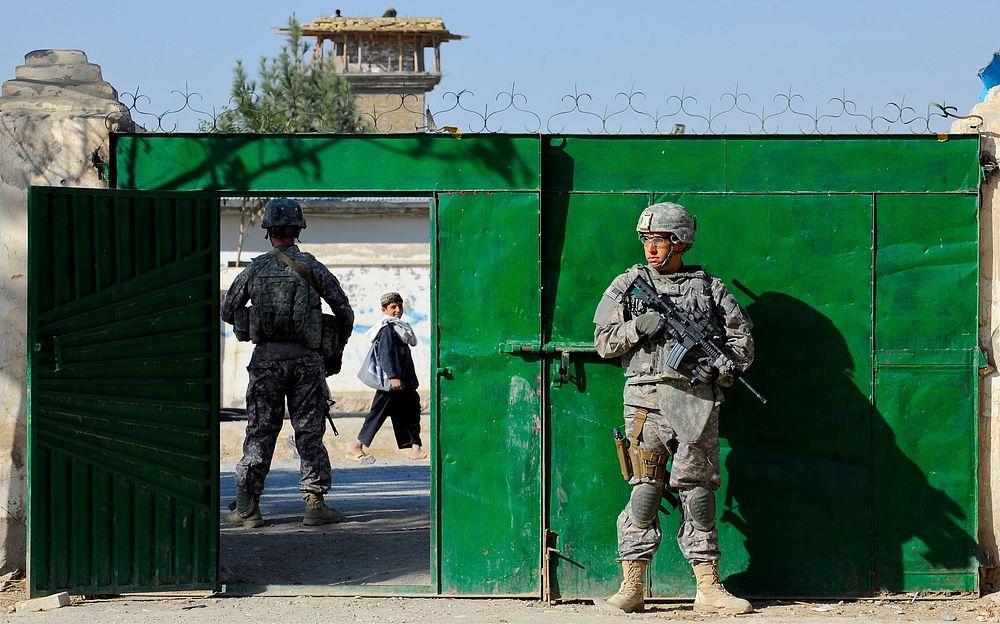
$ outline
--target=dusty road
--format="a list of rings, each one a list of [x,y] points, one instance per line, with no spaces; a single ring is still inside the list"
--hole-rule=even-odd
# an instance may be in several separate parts
[[[529,600],[487,600],[440,598],[357,598],[261,597],[239,598],[187,597],[149,599],[131,597],[109,600],[85,600],[52,612],[32,614],[9,614],[4,621],[15,624],[35,622],[75,624],[163,623],[176,624],[198,623],[225,624],[239,622],[296,624],[301,623],[388,623],[392,624],[415,623],[460,622],[464,624],[609,624],[614,622],[735,621],[734,617],[704,617],[693,614],[690,603],[663,603],[651,605],[645,613],[617,616],[600,613],[595,607],[582,603],[551,605]],[[912,604],[905,600],[870,600],[828,605],[813,603],[758,603],[756,613],[739,617],[739,621],[775,624],[856,624],[860,622],[920,622],[938,624],[942,622],[998,622],[998,603],[988,597],[980,599],[918,601]]]
[[[297,461],[275,462],[268,477],[260,508],[267,524],[257,529],[231,528],[223,524],[220,536],[220,582],[226,585],[307,585],[335,587],[339,585],[430,585],[430,464],[402,459],[401,456],[380,459],[375,465],[365,466],[341,459],[333,461],[332,487],[326,498],[329,505],[344,513],[348,519],[343,523],[318,527],[304,527],[301,523],[304,504],[298,488],[299,474]],[[225,506],[236,495],[232,472],[222,472],[221,479],[222,519],[229,513]]]

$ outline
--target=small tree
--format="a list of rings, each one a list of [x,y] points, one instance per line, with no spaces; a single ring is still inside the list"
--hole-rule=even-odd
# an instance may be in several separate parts
[[[236,256],[236,267],[240,266],[242,253],[248,229],[255,225],[258,220],[262,219],[266,200],[261,198],[252,197],[241,197],[239,211],[240,215],[240,224],[237,243]]]
[[[231,107],[220,114],[214,124],[204,123],[202,129],[233,133],[310,133],[314,132],[351,133],[363,130],[356,115],[353,97],[345,79],[336,73],[332,63],[323,61],[322,57],[306,58],[311,47],[302,37],[301,26],[293,14],[289,19],[287,38],[278,55],[271,59],[262,56],[258,70],[259,82],[249,78],[241,59],[236,62],[231,93]]]

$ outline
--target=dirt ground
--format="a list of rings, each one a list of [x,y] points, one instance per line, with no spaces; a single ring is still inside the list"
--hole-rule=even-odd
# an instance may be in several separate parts
[[[613,622],[734,621],[734,617],[700,616],[693,613],[690,602],[667,602],[648,605],[645,613],[617,616],[601,613],[592,605],[581,603],[551,605],[531,600],[433,598],[267,597],[222,598],[190,595],[170,597],[133,596],[106,600],[78,600],[68,607],[45,613],[7,614],[3,622],[57,622],[71,624],[122,624],[131,622],[176,624],[245,622],[294,624],[299,623],[430,623],[455,621],[471,624],[523,623],[528,624],[609,624]],[[998,603],[994,598],[908,601],[905,596],[894,600],[874,599],[829,604],[798,602],[765,602],[754,604],[758,611],[739,620],[785,624],[854,624],[858,622],[998,622]],[[17,592],[0,593],[6,605]]]
[[[304,505],[298,487],[299,474],[297,461],[284,461],[273,464],[261,502],[261,509],[266,525],[256,529],[232,528],[223,523],[220,538],[220,581],[226,585],[301,585],[324,586],[351,585],[430,585],[430,518],[429,514],[430,470],[428,462],[407,460],[400,458],[382,458],[372,465],[362,465],[343,459],[333,461],[332,487],[326,498],[327,504],[347,515],[344,523],[308,528],[301,524]],[[224,507],[236,495],[232,472],[222,472],[220,518],[224,520],[229,511]]]

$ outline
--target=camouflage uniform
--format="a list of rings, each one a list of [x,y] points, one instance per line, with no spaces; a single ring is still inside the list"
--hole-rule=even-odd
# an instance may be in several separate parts
[[[639,448],[673,455],[669,486],[679,491],[684,511],[689,509],[689,496],[700,487],[711,491],[711,526],[693,521],[686,512],[678,536],[678,545],[688,561],[717,561],[720,556],[717,531],[714,521],[714,493],[720,485],[718,425],[719,406],[724,400],[721,387],[732,383],[731,377],[723,375],[714,384],[690,386],[688,381],[699,358],[706,355],[696,347],[689,352],[676,372],[666,365],[667,355],[676,342],[670,332],[653,341],[645,340],[636,330],[634,319],[647,311],[644,304],[628,296],[628,286],[640,274],[661,293],[668,294],[674,304],[687,310],[711,314],[729,355],[742,371],[752,362],[753,354],[750,320],[722,282],[697,267],[684,266],[677,273],[661,275],[645,265],[635,265],[612,281],[595,318],[595,348],[605,358],[621,356],[627,379],[624,390],[625,435],[631,439],[637,413],[644,410],[647,415],[639,437]],[[630,500],[617,521],[620,560],[651,560],[662,539],[658,516],[644,530],[633,523]],[[644,480],[634,476],[630,484],[634,486]]]
[[[236,468],[237,488],[258,497],[262,492],[284,416],[286,396],[301,466],[300,491],[323,495],[330,488],[330,464],[328,454],[322,440],[325,430],[329,393],[325,378],[323,359],[316,350],[321,329],[320,297],[330,305],[345,341],[353,329],[354,313],[336,277],[310,254],[301,251],[294,244],[277,248],[312,274],[316,289],[272,254],[261,254],[235,279],[222,304],[221,319],[233,325],[238,310],[250,302],[256,310],[256,321],[251,321],[251,331],[256,345],[248,368],[249,380],[246,397],[248,420],[242,458]]]

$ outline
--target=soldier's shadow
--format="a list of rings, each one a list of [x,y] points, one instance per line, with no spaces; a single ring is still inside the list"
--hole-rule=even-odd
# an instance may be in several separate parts
[[[827,316],[804,302],[784,294],[771,292],[760,295],[747,309],[754,322],[757,357],[749,375],[770,401],[764,408],[738,386],[728,392],[729,403],[723,408],[721,433],[727,478],[721,499],[723,571],[737,571],[724,579],[731,592],[752,596],[863,596],[882,590],[897,592],[956,583],[956,588],[973,576],[978,549],[975,538],[974,498],[933,488],[927,479],[934,459],[926,450],[912,459],[900,448],[897,435],[914,449],[913,439],[935,431],[895,428],[868,400],[872,382],[867,360],[859,371],[846,340]],[[971,455],[968,473],[956,476],[975,482],[975,454]],[[969,422],[970,415],[956,408],[955,422]],[[965,450],[942,447],[935,450],[947,454]],[[935,426],[943,427],[941,414],[935,414]],[[892,413],[889,420],[900,422],[900,415]],[[853,348],[863,353],[864,344]],[[894,413],[898,406],[887,404]]]

